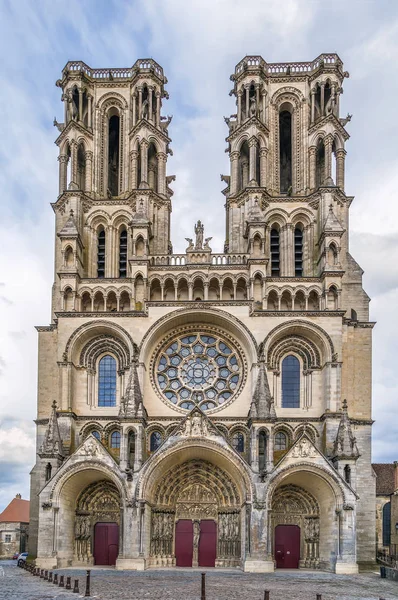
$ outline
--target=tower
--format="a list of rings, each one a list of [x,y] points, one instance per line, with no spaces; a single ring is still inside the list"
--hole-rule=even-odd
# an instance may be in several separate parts
[[[278,567],[324,568],[340,573],[357,573],[359,563],[371,563],[374,558],[375,487],[371,465],[371,336],[373,323],[369,321],[369,299],[362,287],[362,271],[349,252],[349,209],[353,199],[343,188],[347,118],[340,118],[340,98],[346,73],[337,54],[324,54],[309,63],[267,63],[259,56],[244,57],[231,77],[237,112],[226,119],[231,172],[220,177],[225,182],[226,234],[224,253],[212,251],[208,220],[196,222],[185,253],[173,254],[170,238],[171,180],[166,174],[170,118],[160,115],[167,81],[160,66],[151,59],[138,60],[131,69],[93,69],[81,62],[68,62],[59,81],[66,117],[58,127],[60,194],[53,205],[56,221],[53,315],[50,326],[39,327],[39,372],[36,463],[32,471],[31,540],[42,568],[112,563],[118,568],[141,569],[159,566],[196,566],[239,567],[246,571],[266,572]],[[212,540],[206,548],[200,542],[202,534]]]

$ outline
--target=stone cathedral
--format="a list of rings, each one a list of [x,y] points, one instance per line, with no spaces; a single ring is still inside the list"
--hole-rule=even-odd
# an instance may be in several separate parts
[[[229,567],[251,572],[268,572],[278,568],[311,568],[351,574],[375,558],[375,483],[371,465],[371,339],[373,323],[369,321],[369,299],[362,286],[362,270],[349,252],[349,209],[354,197],[346,195],[344,180],[348,120],[340,116],[340,99],[347,74],[337,54],[323,54],[311,62],[267,64],[261,56],[245,56],[231,76],[235,113],[226,119],[230,173],[222,176],[226,223],[224,252],[211,250],[212,216],[193,224],[185,253],[173,253],[170,232],[174,175],[167,174],[172,118],[161,113],[168,96],[163,68],[152,59],[139,59],[132,68],[94,69],[79,61],[67,63],[58,82],[64,106],[63,122],[55,121],[59,154],[59,196],[52,205],[55,215],[55,263],[51,325],[40,326],[36,462],[31,475],[31,550],[41,568],[114,564],[118,570],[164,567]]]

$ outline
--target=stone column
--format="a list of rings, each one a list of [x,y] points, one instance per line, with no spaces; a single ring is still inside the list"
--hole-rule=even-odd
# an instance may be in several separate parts
[[[84,155],[85,159],[85,191],[91,191],[92,189],[92,170],[93,152],[88,150],[86,150]]]
[[[268,149],[264,147],[265,148],[261,148],[259,152],[260,156],[260,187],[264,187],[265,189],[267,186],[267,161]]]
[[[87,94],[88,106],[88,120],[87,125],[90,130],[92,127],[92,99],[93,99],[91,94]]]
[[[71,148],[71,182],[75,183],[77,186],[77,144],[75,140],[72,140],[70,144]]]
[[[156,93],[156,113],[155,124],[158,128],[160,125],[160,108],[161,102],[160,93],[158,90]]]
[[[256,117],[260,116],[259,115],[260,101],[260,84],[256,83],[258,84],[255,84],[256,98]]]
[[[265,506],[265,502],[258,502],[252,505],[250,520],[250,554],[246,558],[244,565],[244,572],[274,572],[274,562],[268,559],[267,550],[267,542],[269,534],[267,523],[267,512]]]
[[[133,127],[135,126],[137,121],[136,108],[136,101],[137,95],[135,91],[132,95],[132,123]]]
[[[236,151],[230,153],[231,169],[230,194],[233,195],[237,193],[238,189],[238,175],[239,161],[240,153]]]
[[[190,282],[188,284],[188,300],[191,301],[193,300],[193,284],[194,283]]]
[[[336,185],[344,191],[345,179],[345,160],[346,152],[343,148],[336,150]]]
[[[59,194],[62,194],[67,188],[67,167],[69,158],[66,154],[62,154],[58,156],[59,166]]]
[[[157,178],[158,176],[157,186],[157,190],[160,195],[166,195],[166,167],[167,157],[165,153],[159,152],[157,154],[158,167]]]
[[[245,159],[241,164],[242,166],[242,189],[246,188],[249,182],[249,161]]]
[[[312,89],[311,90],[311,125],[314,123],[315,119],[315,101],[316,89],[314,88]]]
[[[83,121],[83,91],[82,89],[78,89],[79,101],[79,112],[78,119],[80,123]]]
[[[140,184],[143,183],[148,183],[148,150],[149,144],[147,140],[143,139],[140,144],[140,148],[141,170],[141,179]]]
[[[258,184],[256,180],[256,167],[257,143],[257,139],[253,137],[249,141],[249,150],[250,154],[249,169],[249,182],[254,181]]]
[[[327,183],[331,178],[332,174],[332,148],[333,140],[332,136],[327,135],[324,140],[325,150],[325,179]]]
[[[153,120],[153,86],[148,86],[148,97],[149,101],[148,110],[148,119],[151,123]]]
[[[321,83],[320,86],[321,90],[321,94],[320,103],[321,104],[320,108],[321,116],[323,117],[325,113],[324,94],[325,87],[325,83]]]
[[[237,93],[237,121],[238,127],[241,123],[241,112],[242,108],[241,107],[241,103],[243,92],[244,91],[240,90]]]
[[[294,233],[292,224],[287,224],[285,231],[285,255],[286,261],[285,263],[286,267],[286,271],[285,275],[290,276],[295,276],[294,259],[295,259],[294,254]]]
[[[249,115],[249,98],[250,88],[247,84],[245,87],[246,100],[245,111],[245,119],[248,119]]]
[[[141,118],[142,112],[142,88],[141,86],[137,88],[138,90],[138,116],[137,118],[138,122]]]
[[[311,190],[314,190],[316,186],[316,146],[312,146],[310,147],[309,148],[309,186]]]
[[[204,282],[204,300],[207,301],[208,299],[209,282]]]
[[[130,153],[130,185],[132,190],[136,189],[138,188],[137,175],[137,164],[139,152],[136,150],[132,150]]]

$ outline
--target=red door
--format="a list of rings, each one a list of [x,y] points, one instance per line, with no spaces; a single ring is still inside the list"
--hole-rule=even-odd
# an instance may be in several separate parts
[[[216,522],[212,520],[200,520],[200,534],[198,554],[198,565],[202,567],[215,567],[217,539],[217,535]]]
[[[94,531],[94,561],[95,565],[115,565],[118,554],[119,534],[119,527],[117,523],[96,523]]]
[[[192,567],[193,551],[193,524],[192,520],[180,520],[176,523],[175,546],[176,566],[185,567]]]
[[[278,525],[275,529],[275,556],[277,568],[298,568],[300,556],[300,528],[295,525]]]

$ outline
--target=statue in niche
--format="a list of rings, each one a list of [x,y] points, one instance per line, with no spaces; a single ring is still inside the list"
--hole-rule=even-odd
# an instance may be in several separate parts
[[[251,117],[256,116],[257,110],[256,100],[255,96],[253,96],[250,98],[249,105],[249,116]]]
[[[197,224],[196,224],[194,229],[196,237],[195,249],[199,250],[203,248],[204,227],[200,220],[198,220]]]
[[[148,99],[145,99],[142,103],[141,114],[141,118],[144,119],[148,119],[149,111],[149,103]]]

